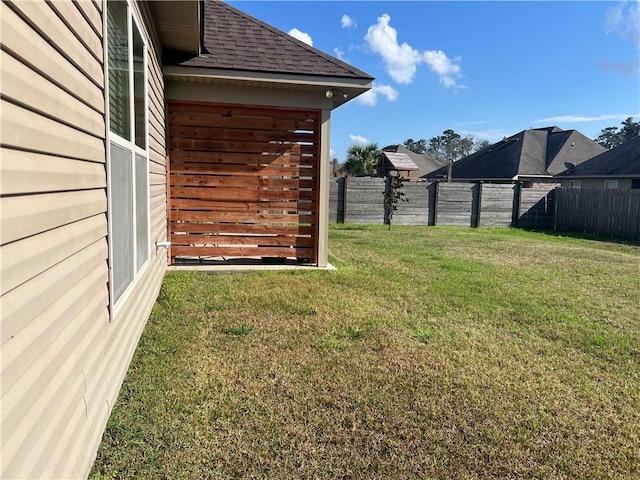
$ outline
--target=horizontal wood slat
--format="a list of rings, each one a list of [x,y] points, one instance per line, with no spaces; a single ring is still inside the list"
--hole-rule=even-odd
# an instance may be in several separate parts
[[[227,116],[227,118],[242,117],[254,117],[271,118],[275,120],[292,119],[302,121],[308,121],[309,124],[319,124],[319,116],[317,111],[311,110],[271,107],[243,106],[207,103],[185,102],[172,102],[170,106],[170,110],[172,114],[180,112],[190,114],[198,113],[202,114]]]
[[[203,127],[177,126],[172,129],[171,135],[175,138],[179,138],[191,140],[212,139],[223,139],[228,141],[243,140],[263,143],[276,141],[283,142],[278,145],[284,149],[292,148],[296,146],[295,142],[313,142],[315,135],[313,131],[279,131],[275,138],[272,130],[242,129],[237,129],[213,127]]]
[[[263,224],[209,223],[199,222],[189,223],[171,222],[170,227],[171,231],[217,234],[224,234],[239,233],[251,235],[259,234],[298,235],[312,235],[314,232],[314,226],[296,225],[275,225]]]
[[[266,189],[248,188],[244,189],[240,188],[210,187],[170,187],[170,194],[172,198],[190,198],[200,200],[208,200],[231,199],[256,201],[260,200],[267,201],[275,199],[279,200],[314,199],[316,192],[303,190]]]
[[[262,153],[282,153],[292,152],[304,154],[314,154],[316,151],[314,145],[301,145],[297,146],[282,143],[279,138],[274,139],[273,143],[264,141],[256,142],[237,140],[227,140],[223,138],[211,140],[205,138],[193,139],[173,136],[171,129],[169,141],[172,149],[176,149],[200,151],[233,152]]]
[[[288,152],[284,154],[265,154],[259,155],[236,152],[228,152],[223,154],[215,152],[204,152],[178,151],[174,150],[172,153],[172,161],[182,163],[232,164],[269,165],[307,165],[314,166],[317,162],[317,158],[313,155],[303,155],[293,152]]]
[[[219,164],[189,164],[183,163],[171,164],[171,172],[175,174],[193,174],[255,176],[255,175],[270,176],[277,176],[304,177],[310,179],[314,178],[317,171],[315,168],[307,168],[307,166],[273,166],[251,165]]]
[[[241,223],[278,224],[303,224],[312,225],[315,219],[313,215],[283,214],[259,213],[231,212],[199,211],[172,211],[171,220],[178,222],[223,222],[240,224]],[[175,224],[177,229],[176,232],[180,232],[179,225]]]
[[[230,105],[170,102],[168,108],[169,130],[169,174],[171,263],[198,257],[268,257],[317,259],[319,140],[320,117],[318,111]]]
[[[232,176],[185,175],[174,175],[170,176],[170,182],[172,186],[180,185],[185,186],[230,187],[265,188],[273,188],[273,187],[294,189],[305,188],[310,189],[315,186],[315,182],[299,178],[285,178],[281,177],[277,178],[267,177],[254,177],[244,178]]]
[[[284,247],[280,248],[274,247],[255,247],[245,246],[223,247],[208,246],[198,247],[194,246],[182,247],[172,247],[172,257],[268,257],[291,258],[311,258],[315,249],[309,248],[302,248]]]
[[[286,130],[290,131],[301,130],[311,130],[315,129],[315,122],[311,120],[283,119],[268,117],[254,117],[242,116],[231,117],[219,115],[209,115],[194,113],[173,113],[169,115],[169,120],[172,125],[180,126],[199,127],[220,127],[259,130]]]
[[[211,211],[246,211],[261,212],[266,210],[293,211],[300,213],[311,214],[315,207],[315,203],[310,201],[282,200],[283,201],[235,201],[229,200],[225,201],[213,200],[199,200],[188,198],[174,198],[172,201],[172,208],[177,211],[193,210],[198,211],[204,210]]]
[[[263,246],[288,246],[309,247],[313,247],[313,240],[310,236],[306,237],[270,235],[272,236],[258,235],[249,236],[243,235],[212,235],[176,234],[171,236],[171,240],[172,246],[188,246],[192,245],[199,246],[232,246],[236,245]]]

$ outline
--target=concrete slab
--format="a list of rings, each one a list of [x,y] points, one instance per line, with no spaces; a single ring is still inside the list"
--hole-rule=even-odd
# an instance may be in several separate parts
[[[289,263],[283,264],[268,264],[251,262],[243,263],[207,263],[199,264],[177,265],[169,266],[168,271],[193,271],[211,273],[241,273],[261,271],[281,271],[304,270],[310,271],[321,270],[335,271],[336,269],[333,265],[329,264],[325,267],[319,267],[315,265],[309,265]]]

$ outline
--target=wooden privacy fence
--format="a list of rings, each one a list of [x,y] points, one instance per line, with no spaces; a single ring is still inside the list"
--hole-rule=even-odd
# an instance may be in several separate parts
[[[562,231],[570,231],[608,236],[640,239],[640,190],[632,190],[556,189],[556,200],[557,204],[554,229]]]
[[[169,223],[171,263],[196,259],[239,257],[272,257],[304,259],[313,263],[317,262],[320,123],[319,111],[182,102],[170,102],[168,132],[169,154]]]
[[[409,225],[447,225],[477,227],[500,226],[512,226],[550,228],[553,226],[554,192],[553,187],[524,189],[517,185],[484,184],[478,183],[439,183],[405,182],[403,190],[408,201],[399,203],[398,208],[393,217],[393,223]],[[388,185],[384,178],[356,177],[344,177],[331,182],[330,195],[330,221],[336,223],[381,224],[387,221],[389,212],[384,212],[384,192]]]

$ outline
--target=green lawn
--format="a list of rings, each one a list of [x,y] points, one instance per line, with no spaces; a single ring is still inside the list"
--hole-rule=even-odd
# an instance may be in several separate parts
[[[450,479],[497,478],[585,479],[590,478],[640,478],[640,246],[505,229],[381,226],[331,226],[329,259],[338,271],[270,272],[219,275],[175,272],[168,274],[113,411],[95,463],[92,478]]]

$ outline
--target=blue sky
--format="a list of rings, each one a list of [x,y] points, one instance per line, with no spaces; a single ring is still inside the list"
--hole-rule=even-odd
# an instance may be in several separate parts
[[[393,1],[232,1],[232,5],[332,55],[336,56],[375,77],[374,91],[351,101],[335,110],[332,115],[332,150],[339,160],[344,160],[348,147],[357,142],[377,142],[381,147],[408,139],[428,139],[450,128],[461,134],[494,142],[525,129],[555,125],[565,129],[576,129],[593,139],[606,126],[617,126],[628,116],[640,117],[640,4],[637,0],[569,2],[477,1]]]

